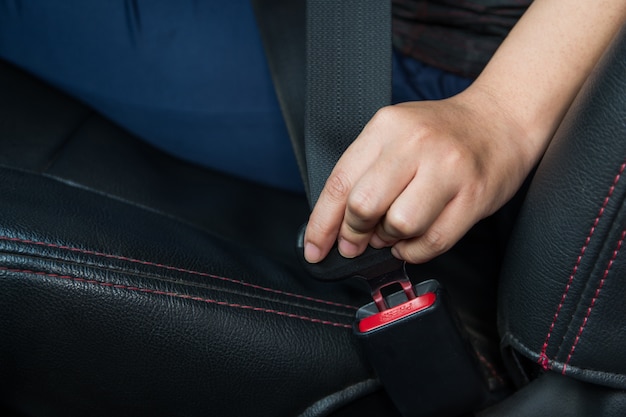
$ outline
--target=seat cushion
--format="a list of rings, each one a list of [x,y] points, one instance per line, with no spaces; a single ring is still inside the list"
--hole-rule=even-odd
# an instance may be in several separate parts
[[[294,260],[292,241],[308,212],[305,196],[259,186],[182,162],[149,147],[79,103],[42,84],[4,62],[0,67],[0,224],[0,403],[28,415],[165,415],[231,415],[235,416],[322,415],[379,388],[351,333],[354,310],[368,299],[366,291],[354,283],[322,284],[305,276]]]

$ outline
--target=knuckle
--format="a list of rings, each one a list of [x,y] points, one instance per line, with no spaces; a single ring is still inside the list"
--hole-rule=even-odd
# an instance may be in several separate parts
[[[414,264],[421,263],[429,259],[425,259],[424,254],[414,245],[403,245],[397,244],[393,247],[396,253],[399,258],[409,263]]]
[[[371,119],[373,123],[380,124],[380,123],[385,124],[388,122],[392,122],[396,117],[397,112],[396,107],[392,106],[386,106],[377,110],[373,117]]]
[[[311,218],[307,224],[306,234],[306,238],[316,244],[320,239],[320,237],[326,236],[333,232],[333,229],[327,224],[321,223],[312,219]]]
[[[433,228],[428,231],[422,236],[423,241],[428,250],[432,255],[432,257],[437,256],[447,251],[452,245],[450,239],[446,235],[436,228]]]
[[[336,200],[342,200],[346,198],[349,192],[350,188],[350,183],[348,179],[348,175],[342,171],[332,172],[326,183],[325,190],[332,199]]]
[[[406,242],[407,244],[403,245],[399,244],[393,245],[400,258],[409,263],[417,264],[429,261],[447,251],[451,246],[449,241],[442,235],[434,231],[429,231],[418,239],[417,241]]]
[[[466,171],[467,167],[472,167],[473,163],[470,153],[467,149],[457,143],[452,143],[445,147],[445,151],[440,160],[440,164],[448,169],[454,169],[458,171],[461,170]]]
[[[360,220],[369,220],[375,218],[377,214],[376,207],[376,203],[373,196],[370,192],[362,190],[355,190],[350,196],[347,203],[347,208],[350,213]]]
[[[457,146],[450,146],[447,150],[445,158],[445,163],[452,166],[459,166],[465,162],[467,156],[465,150]]]
[[[473,181],[481,177],[485,168],[481,165],[481,158],[467,146],[460,145],[459,143],[447,147],[445,154],[441,162],[443,165],[447,167],[463,173],[464,179]]]
[[[402,115],[406,112],[398,105],[393,105],[380,108],[373,116],[368,124],[371,127],[378,129],[382,131],[387,131],[390,129],[395,128],[398,124],[402,122],[403,118]]]
[[[419,228],[415,216],[408,216],[404,213],[394,210],[390,210],[385,217],[385,228],[389,235],[399,238],[407,238],[413,236],[419,235]]]

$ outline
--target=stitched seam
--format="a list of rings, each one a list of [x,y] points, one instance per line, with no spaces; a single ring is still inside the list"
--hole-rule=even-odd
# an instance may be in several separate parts
[[[69,251],[109,259],[119,260],[152,267],[204,277],[214,279],[264,291],[308,301],[354,310],[358,307],[315,298],[270,288],[208,273],[181,268],[122,256],[109,254],[95,251],[81,249],[63,245],[59,245],[40,241],[33,241],[25,239],[0,236],[0,241],[6,241],[30,244]]]
[[[508,340],[515,349],[523,355],[531,359],[539,354],[538,353],[525,344],[517,337],[508,331],[503,337],[504,339]],[[609,372],[605,370],[591,368],[587,368],[579,366],[570,366],[570,368],[574,368],[579,371],[589,373],[594,378],[599,378],[597,377],[617,379],[626,381],[626,374],[617,372]]]
[[[615,261],[624,241],[626,238],[626,230],[624,230],[610,259],[604,271],[602,279],[600,281],[588,308],[584,319],[579,329],[568,356],[563,366],[562,374],[565,375],[567,367],[582,336],[584,330],[587,324],[592,311],[598,299],[600,293],[607,279],[612,266]]]
[[[140,287],[121,284],[117,284],[90,279],[31,270],[16,269],[4,267],[0,267],[0,271],[4,271],[12,273],[19,273],[36,275],[65,280],[104,287],[149,294],[166,296],[174,298],[185,299],[232,308],[247,310],[303,320],[304,321],[337,327],[351,329],[352,325],[329,321],[277,310],[233,303],[168,291],[164,291]]]
[[[611,185],[600,209],[584,242],[572,271],[569,277],[553,318],[546,337],[542,346],[538,362],[544,370],[549,370],[552,366],[546,352],[548,348],[550,341],[553,332],[561,310],[564,304],[585,252],[588,247],[598,225],[603,215],[613,193],[626,167],[626,161],[621,166]]]
[[[491,362],[488,361],[478,350],[474,349],[478,357],[480,362],[485,366],[491,375],[500,385],[504,385],[505,384],[504,380],[499,374]]]
[[[68,260],[54,256],[28,253],[23,253],[18,250],[3,248],[0,252],[0,257],[5,254],[23,257],[27,259],[36,259],[59,262],[63,265],[76,265],[80,267],[88,267],[103,271],[112,272],[148,280],[162,282],[175,285],[181,285],[189,289],[185,291],[193,291],[197,289],[213,291],[222,294],[228,294],[245,297],[251,299],[250,303],[254,300],[267,301],[287,306],[311,311],[311,314],[322,313],[345,317],[354,318],[354,313],[346,309],[336,308],[320,304],[314,304],[302,300],[287,298],[281,298],[265,292],[257,293],[243,287],[231,287],[223,285],[220,281],[206,280],[199,281],[182,279],[169,273],[164,274],[160,271],[152,272],[137,270],[128,270],[122,266],[118,267],[113,265],[101,265],[95,260]],[[10,265],[25,269],[31,268],[30,264],[16,263]],[[41,264],[37,263],[33,268],[46,269]]]
[[[606,385],[607,381],[612,382],[617,380],[626,382],[626,373],[615,372],[611,372],[602,369],[586,368],[579,366],[570,366],[570,368],[574,368],[578,371],[586,374],[594,380],[586,379],[591,382],[602,379]],[[510,342],[511,346],[527,358],[531,359],[539,354],[521,341],[518,337],[507,331],[503,336],[503,340]],[[615,387],[622,390],[625,385],[619,381],[620,385]]]

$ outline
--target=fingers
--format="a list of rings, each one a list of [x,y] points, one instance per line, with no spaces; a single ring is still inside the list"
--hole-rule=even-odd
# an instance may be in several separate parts
[[[304,240],[304,255],[306,260],[311,263],[319,262],[328,254],[338,237],[340,228],[343,221],[349,196],[356,182],[376,159],[378,155],[376,150],[371,147],[365,146],[359,142],[355,142],[346,151],[339,160],[328,179],[309,218]]]
[[[396,257],[404,260],[410,263],[422,263],[430,260],[450,249],[480,218],[476,216],[476,213],[464,203],[457,199],[451,201],[445,208],[438,217],[428,228],[423,234],[412,238],[398,241],[392,248],[392,254]]]
[[[380,219],[388,209],[395,198],[402,190],[413,175],[409,165],[398,160],[396,149],[385,140],[389,134],[385,129],[386,123],[378,121],[382,118],[377,114],[364,129],[357,139],[343,154],[330,176],[311,214],[305,236],[305,258],[310,262],[317,262],[324,258],[337,240],[340,253],[345,257],[353,258],[364,251]]]
[[[424,262],[444,252],[460,239],[474,223],[482,218],[498,198],[501,174],[490,177],[486,174],[484,158],[490,154],[481,129],[455,129],[456,124],[472,119],[458,114],[466,107],[434,102],[429,104],[416,103],[404,106],[396,106],[379,111],[340,159],[328,180],[310,217],[305,237],[305,258],[312,263],[318,262],[326,256],[337,240],[340,254],[349,258],[360,255],[369,244],[377,248],[392,246],[394,255],[409,262],[418,263]],[[477,137],[472,136],[471,132],[479,132]]]
[[[343,257],[351,258],[360,255],[370,243],[374,247],[390,246],[400,240],[409,239],[423,235],[445,209],[448,204],[456,195],[460,187],[458,177],[446,175],[438,164],[425,163],[417,170],[416,157],[409,153],[384,152],[368,166],[364,165],[363,172],[358,179],[349,181],[342,164],[334,171],[311,217],[305,240],[305,258],[311,262],[316,262],[327,254],[337,237],[339,251]],[[307,243],[312,247],[307,249]]]
[[[409,162],[402,159],[413,159],[407,156],[400,157],[388,151],[383,151],[381,155],[355,185],[348,197],[343,221],[339,233],[338,243],[340,253],[345,257],[352,258],[363,252],[371,240],[378,225],[394,202],[410,182],[415,175],[415,170]]]
[[[457,182],[445,175],[441,175],[433,168],[424,163],[417,174],[403,191],[397,197],[388,210],[384,218],[378,225],[373,239],[375,246],[380,247],[381,242],[387,247],[398,241],[423,235],[429,227],[439,216],[448,204],[455,196],[459,188]]]
[[[392,246],[392,255],[411,263],[423,263],[447,251],[465,234],[478,219],[479,215],[471,197],[461,193],[461,185],[458,178],[452,178],[431,167],[423,166],[416,176],[396,199],[378,225],[370,241],[374,247]]]
[[[315,263],[321,261],[328,253],[332,247],[338,234],[345,210],[346,202],[348,196],[351,189],[351,183],[354,181],[348,172],[335,168],[328,179],[312,212],[308,222],[304,240],[304,255],[306,260],[311,263]]]

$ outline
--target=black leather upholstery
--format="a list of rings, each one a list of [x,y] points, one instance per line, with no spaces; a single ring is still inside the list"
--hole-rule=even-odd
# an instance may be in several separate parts
[[[622,391],[584,382],[555,373],[551,372],[543,375],[517,392],[513,396],[483,412],[478,414],[479,417],[534,417],[547,416],[570,417],[622,417],[626,408],[626,394]]]
[[[164,416],[223,415],[242,416],[319,415],[377,387],[352,338],[351,324],[356,307],[366,300],[365,293],[352,287],[352,283],[332,285],[316,283],[291,264],[294,235],[309,213],[304,196],[294,195],[237,180],[179,162],[148,147],[81,105],[3,63],[0,67],[0,331],[0,402],[27,415],[137,415]]]
[[[626,177],[624,173],[626,166],[626,27],[581,91],[538,168],[517,223],[500,287],[500,330],[506,345],[546,369],[603,386],[626,389],[626,254],[624,242],[626,235]]]

